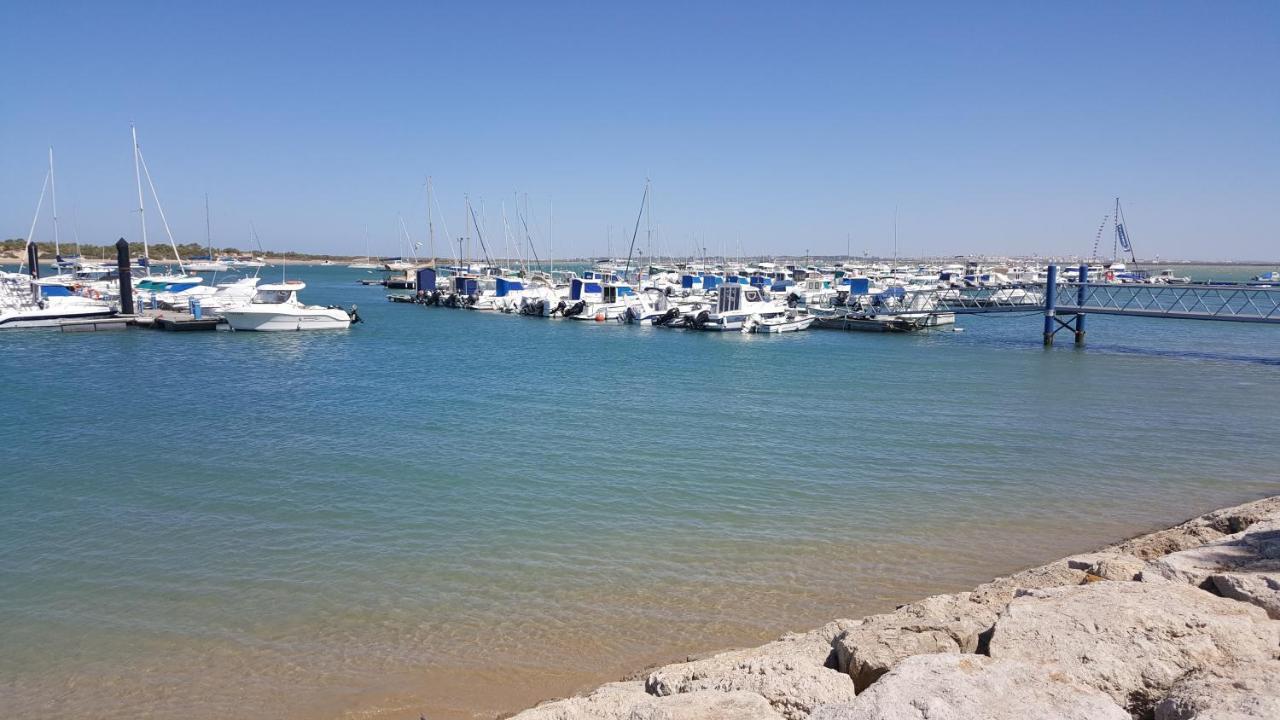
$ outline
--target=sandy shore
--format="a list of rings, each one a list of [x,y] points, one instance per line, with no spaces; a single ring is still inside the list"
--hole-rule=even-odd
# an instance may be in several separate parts
[[[751,718],[762,720],[917,720],[923,718],[1036,718],[1189,720],[1193,718],[1280,718],[1280,495],[1201,515],[1178,525],[988,582],[968,592],[935,596],[860,620],[838,619],[810,632],[789,635],[761,647],[727,652],[652,669],[580,696],[548,702],[515,715],[520,720]]]

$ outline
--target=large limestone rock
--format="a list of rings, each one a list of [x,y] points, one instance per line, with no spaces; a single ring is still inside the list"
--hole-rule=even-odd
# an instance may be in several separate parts
[[[1238,534],[1259,523],[1280,520],[1280,496],[1274,496],[1236,506],[1215,511],[1168,529],[1140,536],[1117,544],[1107,549],[1150,560],[1166,555],[1198,547],[1219,539],[1226,535]]]
[[[1271,659],[1280,647],[1280,624],[1268,620],[1262,609],[1222,598],[1180,583],[1155,584],[1105,581],[1074,587],[1032,591],[1012,601],[996,624],[989,645],[990,657],[1056,664],[1066,676],[1108,693],[1116,702],[1138,716],[1146,713],[1182,675],[1195,670],[1233,662],[1259,662]]]
[[[996,660],[980,655],[919,655],[904,660],[851,703],[821,707],[811,716],[811,720],[972,720],[1130,720],[1130,715],[1104,693],[1074,680],[1051,667],[1012,660]]]
[[[979,585],[971,594],[970,599],[975,602],[989,606],[998,612],[1022,590],[1058,587],[1081,584],[1087,581],[1089,575],[1081,568],[1074,567],[1066,560],[1061,560],[1047,565],[1026,570]]]
[[[1250,572],[1227,573],[1213,575],[1208,579],[1218,594],[1224,597],[1252,604],[1262,608],[1274,620],[1280,620],[1280,561],[1271,561],[1265,564],[1259,563],[1250,566]]]
[[[1273,661],[1205,669],[1182,678],[1155,707],[1154,720],[1274,720],[1280,717],[1280,662]]]
[[[766,699],[775,711],[789,720],[803,720],[818,705],[843,702],[855,696],[855,686],[847,675],[835,669],[832,660],[832,640],[853,621],[837,621],[810,633],[791,635],[756,649],[727,652],[696,661],[666,666],[650,673],[646,682],[647,691],[656,696],[668,696],[710,690],[724,692],[747,691],[756,693]]]
[[[1082,571],[1092,579],[1123,581],[1137,580],[1143,571],[1147,569],[1147,562],[1132,555],[1114,552],[1100,552],[1084,555],[1080,555],[1067,558],[1066,563],[1069,568]]]
[[[989,605],[974,601],[970,592],[953,595],[940,595],[906,605],[891,613],[867,617],[835,640],[838,668],[852,677],[856,691],[861,692],[905,658],[915,655],[939,653],[973,653],[977,651],[981,636],[993,626],[997,613]]]
[[[1248,529],[1232,535],[1228,535],[1199,547],[1176,552],[1155,560],[1149,564],[1149,571],[1160,578],[1188,583],[1206,589],[1214,589],[1209,577],[1219,573],[1272,568],[1276,562],[1280,562],[1280,519],[1257,522]],[[1142,579],[1149,579],[1145,570]]]
[[[659,698],[646,693],[640,681],[605,684],[588,695],[545,703],[515,715],[511,720],[783,720],[759,694],[747,692],[694,692],[672,697]]]

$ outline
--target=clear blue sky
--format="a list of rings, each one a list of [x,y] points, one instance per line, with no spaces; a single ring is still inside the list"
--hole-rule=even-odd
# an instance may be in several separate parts
[[[204,193],[211,195],[215,244],[248,246],[251,219],[268,247],[363,254],[366,223],[377,255],[396,252],[396,214],[402,212],[416,240],[426,238],[423,178],[432,174],[452,236],[463,231],[463,192],[484,200],[489,241],[501,245],[500,203],[526,191],[545,240],[548,199],[555,202],[556,255],[604,254],[610,224],[615,255],[629,236],[647,175],[654,182],[654,215],[669,253],[702,246],[758,253],[843,253],[850,233],[854,252],[890,253],[892,218],[898,206],[902,253],[1087,253],[1114,196],[1121,195],[1140,256],[1280,259],[1280,2],[1051,3],[488,3],[3,2],[0,86],[0,237],[25,237],[43,177],[47,145],[56,146],[62,236],[71,236],[73,209],[82,240],[99,242],[138,235],[128,122],[133,121],[178,240],[204,240]],[[52,238],[47,216],[35,237]]]

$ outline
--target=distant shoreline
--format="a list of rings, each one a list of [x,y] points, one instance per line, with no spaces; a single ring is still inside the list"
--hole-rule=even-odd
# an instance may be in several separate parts
[[[775,256],[755,256],[729,259],[744,262],[760,262],[801,261],[826,263],[837,262],[858,264],[867,263],[955,263],[969,261],[991,264],[1009,262],[1069,265],[1092,262],[1076,258],[1068,259],[1038,258],[1006,258],[978,256],[931,257],[925,258],[863,258],[839,256],[800,256],[779,255]],[[1192,266],[1280,267],[1280,260],[1175,260],[1159,261],[1140,259],[1132,265],[1146,268]],[[255,254],[273,266],[286,262],[293,265],[322,266],[327,262],[334,266],[345,266],[352,263],[365,262],[377,264],[379,259],[308,254],[304,257],[282,259],[278,253]],[[679,262],[699,262],[699,258],[665,258],[655,263],[642,259],[633,259],[633,265],[668,264]],[[589,264],[601,261],[601,257],[579,258],[556,259],[557,264],[571,265]],[[26,259],[21,253],[0,253],[0,264],[21,263]],[[493,262],[511,266],[525,261],[516,258],[493,258]],[[155,264],[174,264],[175,259],[152,257]],[[453,264],[451,258],[437,258],[439,265]],[[53,261],[55,256],[42,253],[39,257],[42,261]],[[419,264],[430,265],[429,259],[420,259]],[[708,262],[718,262],[717,258],[708,257]],[[107,258],[105,262],[111,262],[114,258]]]

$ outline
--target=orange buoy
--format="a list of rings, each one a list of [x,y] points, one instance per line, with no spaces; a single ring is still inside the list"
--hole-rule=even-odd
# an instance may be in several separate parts
[[[595,317],[595,321],[599,322],[603,322],[606,318],[604,313],[598,313]]]

